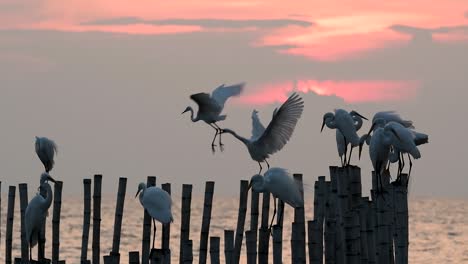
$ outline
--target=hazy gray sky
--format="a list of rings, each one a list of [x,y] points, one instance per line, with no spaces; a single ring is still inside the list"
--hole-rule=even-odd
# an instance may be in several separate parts
[[[36,185],[43,168],[34,152],[34,136],[47,136],[58,142],[59,150],[52,176],[64,181],[65,194],[82,193],[82,179],[101,172],[104,176],[104,192],[116,192],[119,176],[129,177],[128,189],[132,194],[138,183],[148,175],[158,176],[158,182],[172,182],[177,193],[182,183],[194,183],[195,193],[202,195],[205,180],[215,180],[217,194],[238,194],[238,180],[249,178],[258,171],[258,164],[251,160],[245,147],[228,135],[224,136],[225,152],[212,155],[210,144],[213,134],[212,128],[203,123],[192,123],[187,115],[179,114],[189,105],[196,106],[188,97],[193,93],[211,90],[222,83],[247,82],[245,95],[253,95],[254,100],[229,102],[225,110],[229,118],[220,126],[231,128],[250,138],[252,109],[258,109],[263,123],[267,125],[274,107],[279,105],[277,94],[287,95],[288,88],[282,84],[300,80],[318,83],[330,96],[322,96],[313,92],[301,93],[305,101],[305,111],[289,144],[269,161],[271,165],[288,168],[292,172],[302,172],[309,185],[320,175],[328,175],[328,165],[339,165],[334,131],[328,129],[319,134],[323,114],[338,107],[357,111],[369,118],[377,111],[398,110],[403,117],[413,120],[417,130],[430,135],[429,144],[420,147],[423,158],[414,162],[411,195],[468,197],[468,183],[464,163],[468,155],[468,145],[464,139],[467,130],[465,101],[468,95],[468,41],[468,26],[463,9],[458,14],[466,23],[436,22],[425,27],[418,23],[405,25],[398,19],[385,21],[385,33],[405,40],[363,51],[352,48],[361,41],[353,42],[353,33],[338,43],[331,43],[328,51],[325,44],[300,47],[313,49],[313,54],[294,55],[295,46],[287,42],[257,44],[259,39],[277,29],[280,37],[286,28],[294,32],[317,25],[312,15],[301,23],[302,17],[278,16],[276,20],[253,16],[224,21],[216,16],[200,20],[178,17],[173,20],[158,16],[139,18],[134,13],[119,17],[99,16],[86,17],[78,21],[81,26],[91,22],[125,24],[141,23],[214,28],[213,23],[219,23],[219,29],[167,34],[152,33],[138,34],[117,33],[104,30],[74,30],[65,28],[15,27],[0,29],[0,119],[3,142],[0,152],[1,179],[4,193],[7,186],[23,182]],[[366,151],[362,160],[352,162],[362,167],[365,193],[369,188],[371,165]],[[10,21],[25,10],[10,3]],[[406,83],[401,87],[385,89],[373,83]],[[349,47],[351,51],[336,50],[336,45]],[[315,57],[322,51],[336,54]],[[35,19],[39,20],[48,14],[37,13]],[[379,97],[375,100],[371,95],[374,88]],[[366,122],[361,133],[369,129],[370,124]],[[257,99],[268,96],[266,102]]]

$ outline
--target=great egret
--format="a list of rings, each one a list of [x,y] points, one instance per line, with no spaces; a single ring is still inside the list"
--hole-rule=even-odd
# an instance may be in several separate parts
[[[266,129],[264,127],[260,122],[256,114],[256,110],[253,111],[252,118],[252,124],[253,126],[251,139],[245,138],[239,135],[231,129],[223,129],[221,133],[229,133],[239,140],[244,143],[247,148],[252,159],[258,162],[260,168],[259,175],[262,170],[261,162],[266,162],[269,169],[270,166],[266,158],[283,148],[290,138],[302,113],[304,105],[302,98],[294,92],[279,109],[274,110],[272,119]]]
[[[48,196],[44,197],[39,193],[30,201],[26,208],[25,215],[25,222],[26,238],[28,242],[30,251],[30,260],[32,260],[32,249],[37,243],[39,239],[39,235],[48,214],[48,210],[52,203],[53,195],[51,187],[48,183],[48,179],[49,180],[55,183],[55,180],[46,172],[41,175],[40,182],[40,188],[43,188]]]
[[[276,198],[291,206],[295,208],[304,206],[304,202],[301,194],[301,190],[292,176],[288,173],[286,169],[280,168],[271,168],[265,172],[264,176],[258,174],[253,176],[249,184],[249,190],[251,187],[254,192],[268,192],[272,194],[274,199],[274,211],[270,226],[270,230],[273,223],[273,220],[276,214],[277,208]],[[278,216],[281,220],[282,215]]]
[[[357,134],[357,130],[362,126],[362,119],[368,120],[366,118],[355,111],[351,111],[349,114],[346,110],[340,109],[335,109],[335,113],[329,112],[324,115],[322,124],[321,129],[321,133],[325,125],[331,129],[337,129],[336,138],[339,155],[344,154],[344,162],[341,162],[343,166],[350,163],[351,156],[353,148],[359,145],[360,138]],[[348,160],[348,163],[346,158],[347,146],[349,144],[351,144],[351,148]],[[340,149],[344,147],[343,151]]]
[[[218,87],[212,92],[211,96],[206,93],[201,93],[193,94],[189,97],[193,100],[198,104],[198,112],[196,117],[194,117],[194,112],[191,106],[189,106],[181,113],[183,114],[189,111],[191,112],[191,118],[192,122],[196,122],[202,120],[213,128],[216,132],[212,142],[212,151],[215,152],[215,141],[217,136],[219,135],[219,141],[221,152],[223,149],[223,145],[221,139],[221,129],[216,122],[221,121],[226,119],[226,115],[220,115],[228,98],[240,95],[243,90],[245,83],[240,83],[234,85],[228,86],[222,85]]]
[[[372,120],[372,124],[373,123],[378,119],[383,119],[385,124],[392,121],[395,122],[399,123],[405,127],[408,128],[414,128],[413,123],[411,120],[405,120],[395,111],[380,111],[382,112],[377,112],[374,116]]]
[[[173,221],[173,218],[171,210],[172,203],[171,196],[164,190],[158,187],[152,186],[147,188],[146,183],[140,183],[138,186],[138,190],[135,199],[139,194],[139,200],[141,204],[151,217],[152,216],[154,229],[153,230],[153,249],[155,244],[156,224],[155,220],[163,224],[169,223]]]
[[[35,150],[39,158],[43,164],[47,173],[51,171],[54,165],[54,156],[57,152],[57,147],[56,143],[52,140],[47,138],[48,137],[38,137],[36,136],[35,146]]]

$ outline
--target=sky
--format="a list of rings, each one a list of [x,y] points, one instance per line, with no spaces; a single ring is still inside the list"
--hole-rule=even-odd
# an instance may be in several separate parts
[[[187,115],[180,115],[187,105],[196,106],[189,96],[194,93],[210,91],[221,84],[247,83],[242,96],[228,102],[224,111],[228,117],[220,126],[233,129],[250,138],[252,109],[257,109],[264,124],[268,123],[274,108],[278,106],[294,91],[299,92],[306,102],[304,112],[289,143],[269,160],[271,165],[287,168],[292,173],[303,173],[305,182],[310,185],[321,175],[328,175],[328,166],[339,164],[333,130],[319,131],[323,114],[337,108],[355,110],[369,118],[377,111],[396,110],[405,118],[413,120],[417,130],[429,134],[430,143],[420,147],[422,158],[414,162],[410,194],[414,196],[457,197],[468,198],[465,160],[468,155],[468,145],[463,139],[467,130],[465,101],[468,96],[468,74],[468,2],[460,0],[410,1],[337,1],[254,1],[152,1],[68,0],[0,0],[0,119],[3,142],[0,151],[3,186],[24,182],[36,185],[43,168],[34,152],[34,136],[48,136],[57,142],[59,150],[52,176],[64,181],[64,194],[81,194],[83,178],[99,173],[104,175],[104,192],[115,194],[119,177],[129,177],[128,188],[130,192],[149,175],[158,176],[158,183],[171,182],[175,191],[180,191],[182,183],[194,183],[195,192],[202,196],[204,181],[213,180],[220,195],[237,195],[239,179],[248,179],[258,171],[258,164],[251,160],[246,149],[241,143],[226,135],[224,152],[211,153],[212,128],[202,123],[192,123]],[[362,167],[363,191],[369,191],[371,165],[366,150],[362,160],[352,162]],[[370,128],[368,121],[360,133]]]

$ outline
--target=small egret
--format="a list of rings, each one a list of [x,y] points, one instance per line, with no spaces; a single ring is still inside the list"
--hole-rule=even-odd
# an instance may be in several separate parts
[[[251,157],[255,161],[257,161],[260,167],[260,173],[262,170],[261,162],[266,162],[268,168],[270,167],[267,159],[269,156],[282,149],[289,140],[302,113],[304,105],[302,98],[294,92],[281,107],[274,110],[272,119],[266,129],[261,123],[258,118],[256,110],[253,111],[252,118],[252,123],[253,127],[251,140],[238,135],[237,133],[230,129],[223,129],[221,133],[229,133],[242,142],[247,148]]]
[[[217,136],[219,135],[219,140],[220,150],[223,151],[223,145],[221,139],[221,129],[216,122],[221,121],[226,119],[226,115],[220,115],[228,98],[240,95],[244,88],[245,83],[240,83],[234,85],[228,86],[222,85],[218,87],[212,92],[211,96],[206,93],[201,93],[193,94],[189,97],[193,100],[198,104],[198,112],[196,117],[194,117],[194,112],[191,106],[189,106],[181,113],[183,114],[189,111],[191,112],[191,118],[192,122],[196,122],[202,120],[213,128],[216,132],[212,142],[212,151],[215,152],[215,141]]]
[[[383,119],[385,124],[392,121],[395,122],[399,123],[405,127],[408,128],[414,128],[413,123],[411,120],[405,120],[395,111],[380,111],[382,112],[377,112],[374,116],[372,120],[372,124],[373,123],[378,119]]]
[[[138,186],[138,191],[135,198],[139,195],[139,200],[141,204],[151,217],[152,216],[154,229],[153,230],[153,249],[155,244],[156,224],[155,220],[156,220],[164,225],[173,221],[173,218],[171,210],[172,203],[171,196],[164,190],[158,187],[152,186],[147,188],[146,183],[140,183]]]
[[[331,129],[337,129],[336,135],[337,145],[338,150],[340,157],[344,154],[344,162],[341,162],[343,166],[349,164],[351,157],[353,148],[359,145],[360,138],[357,134],[357,130],[361,128],[362,124],[362,119],[368,120],[366,118],[355,111],[351,111],[349,114],[346,110],[340,109],[335,109],[335,113],[329,112],[324,115],[322,124],[321,129],[321,133],[325,125]],[[346,157],[347,147],[348,144],[351,144],[351,147],[348,162]]]
[[[39,158],[43,164],[47,173],[51,171],[54,165],[54,156],[57,152],[57,147],[56,143],[52,140],[45,137],[38,137],[36,136],[35,146],[35,150]]]
[[[46,172],[41,175],[40,182],[40,188],[43,188],[48,196],[44,197],[39,193],[30,201],[26,208],[25,215],[25,221],[26,239],[27,239],[30,251],[30,260],[32,260],[32,248],[37,244],[39,239],[39,235],[48,214],[48,210],[52,203],[53,195],[51,187],[48,183],[48,179],[49,180],[55,183],[55,180]]]
[[[251,187],[253,191],[259,193],[264,192],[268,192],[272,194],[274,199],[274,211],[270,226],[270,231],[277,209],[276,198],[291,206],[295,208],[304,206],[304,202],[301,194],[301,190],[296,182],[292,176],[288,173],[286,169],[280,168],[276,168],[271,168],[265,172],[264,176],[258,174],[253,176],[249,184],[249,190]],[[282,215],[277,217],[281,219]]]

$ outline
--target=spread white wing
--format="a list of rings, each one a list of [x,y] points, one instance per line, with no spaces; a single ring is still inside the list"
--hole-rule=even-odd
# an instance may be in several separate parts
[[[257,110],[253,110],[252,115],[252,134],[251,141],[255,141],[256,140],[264,133],[265,129],[265,128],[261,123],[258,116],[258,112]]]
[[[225,103],[227,99],[233,96],[237,96],[241,94],[245,85],[245,83],[240,83],[233,85],[229,86],[225,86],[224,84],[216,88],[212,93],[211,97],[218,103],[221,108],[223,108]]]

